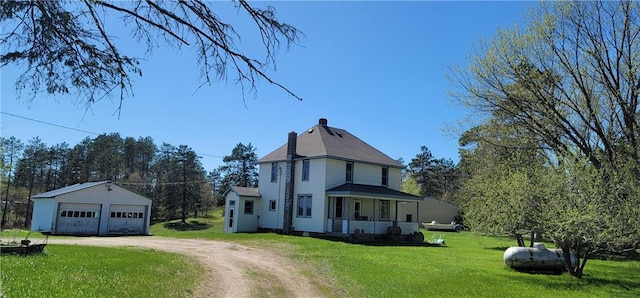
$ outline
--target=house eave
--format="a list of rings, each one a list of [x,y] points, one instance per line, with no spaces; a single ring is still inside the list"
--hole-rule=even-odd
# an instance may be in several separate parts
[[[399,169],[404,169],[406,166],[389,164],[379,163],[363,160],[353,159],[349,159],[341,157],[333,156],[329,155],[317,156],[303,156],[299,155],[294,158],[294,161],[309,159],[331,159],[343,161],[350,161],[358,163],[371,165],[382,166]],[[286,159],[271,159],[269,160],[259,160],[257,164],[267,164],[277,162],[286,162]]]
[[[401,201],[411,201],[420,202],[424,200],[424,198],[410,194],[380,186],[369,185],[353,184],[344,184],[330,189],[325,192],[327,196],[334,197],[353,197],[388,200]]]

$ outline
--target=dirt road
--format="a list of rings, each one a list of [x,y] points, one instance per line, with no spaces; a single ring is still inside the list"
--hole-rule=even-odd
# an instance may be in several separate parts
[[[207,270],[207,274],[202,283],[194,292],[194,297],[237,297],[266,296],[307,297],[318,297],[322,295],[312,281],[308,278],[290,261],[267,250],[252,248],[232,243],[216,241],[202,240],[161,238],[153,236],[151,237],[98,237],[67,239],[50,239],[49,244],[70,244],[104,246],[134,246],[184,254],[194,256]]]

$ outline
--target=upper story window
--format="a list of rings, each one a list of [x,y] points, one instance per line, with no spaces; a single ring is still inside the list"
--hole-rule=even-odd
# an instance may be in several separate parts
[[[309,159],[305,159],[304,161],[303,159],[302,176],[302,181],[308,181],[309,179],[310,164],[310,160]]]
[[[389,168],[387,167],[382,167],[381,180],[381,185],[384,186],[388,186],[388,178]]]
[[[348,183],[352,183],[353,181],[353,162],[347,162],[346,165],[346,172],[345,181]]]
[[[271,182],[277,182],[278,179],[278,175],[279,167],[277,162],[273,162],[271,166]]]

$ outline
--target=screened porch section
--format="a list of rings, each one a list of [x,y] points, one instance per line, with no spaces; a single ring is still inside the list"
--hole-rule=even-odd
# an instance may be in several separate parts
[[[384,187],[352,184],[346,184],[327,191],[329,205],[326,226],[327,232],[347,234],[353,234],[357,230],[362,233],[375,234],[387,234],[387,228],[395,224],[401,228],[403,236],[418,231],[420,226],[418,220],[419,203],[422,198]]]

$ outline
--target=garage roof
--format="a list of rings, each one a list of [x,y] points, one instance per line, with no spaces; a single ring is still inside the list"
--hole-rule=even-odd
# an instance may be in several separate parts
[[[99,182],[87,182],[73,185],[54,190],[38,194],[31,197],[32,199],[43,198],[53,198],[57,196],[84,189],[103,184],[110,183],[110,181],[103,181]]]

